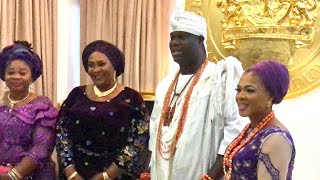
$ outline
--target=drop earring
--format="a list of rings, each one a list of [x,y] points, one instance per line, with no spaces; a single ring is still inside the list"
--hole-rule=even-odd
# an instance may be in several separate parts
[[[29,87],[30,91],[33,87],[33,83],[30,83]]]

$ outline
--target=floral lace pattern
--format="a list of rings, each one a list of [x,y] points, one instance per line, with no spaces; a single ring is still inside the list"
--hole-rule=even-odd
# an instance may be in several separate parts
[[[258,161],[262,161],[265,165],[270,175],[274,180],[279,179],[279,170],[275,168],[271,161],[269,156],[261,152],[261,146],[267,137],[274,133],[281,133],[285,136],[287,140],[292,146],[292,153],[291,158],[288,169],[287,178],[285,179],[292,179],[292,173],[295,156],[295,149],[294,145],[293,140],[290,134],[285,131],[281,130],[280,128],[275,126],[268,127],[270,128],[265,129],[260,132],[245,146],[234,156],[232,165],[233,169],[231,179],[257,179],[257,169]]]
[[[55,133],[56,119],[58,111],[47,97],[40,97],[25,105],[14,108],[9,113],[9,107],[0,104],[0,164],[6,165],[7,164],[16,165],[26,156],[30,156],[34,162],[38,164],[40,168],[29,178],[38,179],[54,179],[54,164],[49,160],[53,150],[55,142]]]

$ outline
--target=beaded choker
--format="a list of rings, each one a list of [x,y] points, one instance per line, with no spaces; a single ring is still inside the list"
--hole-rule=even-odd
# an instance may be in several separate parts
[[[96,96],[99,97],[103,97],[108,95],[112,93],[116,88],[117,87],[117,83],[115,83],[115,85],[113,87],[106,91],[101,92],[96,86],[96,85],[93,86],[93,90]]]
[[[16,104],[21,102],[25,100],[29,97],[30,93],[29,91],[27,95],[27,96],[20,100],[13,100],[10,98],[10,94],[12,93],[9,92],[7,97],[10,103],[10,113],[11,111]]]

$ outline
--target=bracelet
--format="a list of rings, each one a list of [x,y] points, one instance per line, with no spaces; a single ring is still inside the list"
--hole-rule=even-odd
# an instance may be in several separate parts
[[[18,179],[22,179],[24,177],[14,168],[12,168],[11,171],[17,178],[18,176]]]
[[[102,174],[103,176],[103,180],[110,180],[112,179],[108,176],[107,172],[103,172]]]
[[[214,180],[214,178],[213,178],[206,174],[207,175],[203,175],[201,179],[202,180]]]
[[[68,180],[70,180],[74,178],[78,173],[77,171],[73,172],[67,179]]]
[[[73,164],[69,164],[71,165],[68,165],[65,169],[69,168],[70,167],[75,165]]]
[[[10,178],[10,179],[15,180],[19,180],[17,176],[15,176],[11,170],[10,172],[9,170],[8,175]]]

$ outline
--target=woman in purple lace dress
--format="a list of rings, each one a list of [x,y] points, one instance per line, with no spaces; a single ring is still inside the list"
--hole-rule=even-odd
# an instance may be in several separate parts
[[[55,178],[55,167],[51,157],[53,151],[56,133],[56,119],[58,112],[53,106],[50,100],[46,97],[37,95],[28,91],[32,82],[36,80],[42,73],[42,64],[38,55],[30,49],[31,44],[19,41],[12,45],[5,47],[0,54],[0,78],[4,81],[8,90],[0,100],[0,167],[1,171],[0,175],[0,179],[44,179],[49,180]]]
[[[287,128],[276,118],[272,109],[272,104],[279,104],[287,92],[289,84],[289,74],[287,68],[278,62],[274,61],[262,61],[252,66],[243,73],[238,85],[236,99],[238,106],[240,115],[244,117],[249,117],[250,123],[242,132],[229,146],[226,151],[224,158],[224,171],[226,179],[248,179],[252,180],[259,179],[287,180],[292,179],[292,173],[295,156],[295,147],[291,136]]]
[[[74,88],[62,105],[59,114],[57,145],[57,149],[60,165],[60,179],[137,179],[139,175],[146,167],[148,150],[147,143],[149,138],[148,133],[148,117],[143,99],[138,92],[130,88],[124,86],[116,82],[116,78],[124,72],[124,57],[121,51],[115,46],[102,40],[98,40],[87,45],[83,52],[82,57],[83,64],[85,69],[91,78],[94,84],[87,85]]]

